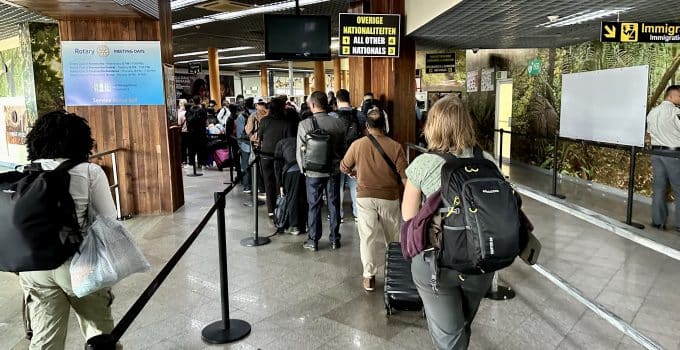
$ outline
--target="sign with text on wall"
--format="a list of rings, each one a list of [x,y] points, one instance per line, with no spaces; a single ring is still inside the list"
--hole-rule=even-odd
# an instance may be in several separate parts
[[[432,54],[426,54],[426,74],[439,73],[454,73],[456,64],[456,57],[455,53],[436,53]]]
[[[67,106],[139,105],[165,105],[163,71],[161,60],[160,43],[156,41],[62,41],[62,60],[64,76],[64,92]]]
[[[340,43],[339,56],[388,57],[394,58],[399,57],[400,49],[401,21],[401,16],[393,14],[363,14],[341,13],[339,19],[339,37]]]
[[[643,43],[680,43],[680,23],[659,23],[637,22],[601,22],[601,42]]]

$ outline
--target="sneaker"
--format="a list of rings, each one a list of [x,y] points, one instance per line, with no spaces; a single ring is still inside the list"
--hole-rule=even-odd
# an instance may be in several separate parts
[[[363,288],[367,291],[374,291],[375,289],[375,277],[373,276],[371,277],[364,277],[363,280]]]
[[[308,240],[303,244],[303,248],[306,249],[310,250],[315,252],[318,251],[318,243],[312,240]]]
[[[336,242],[331,243],[331,248],[332,250],[336,250],[341,248],[341,243],[340,241],[336,241]]]
[[[247,188],[243,190],[243,193],[246,194],[251,194],[252,192],[252,190],[248,188]]]
[[[300,234],[301,234],[301,230],[299,228],[295,227],[290,227],[288,231],[289,234],[296,236]]]
[[[356,222],[360,221],[359,220],[358,217],[355,217],[354,220]]]

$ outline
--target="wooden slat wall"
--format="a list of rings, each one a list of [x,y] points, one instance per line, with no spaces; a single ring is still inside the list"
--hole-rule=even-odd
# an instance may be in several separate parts
[[[119,167],[121,191],[121,206],[123,214],[151,214],[172,212],[183,204],[181,170],[177,159],[171,160],[171,154],[178,158],[174,149],[178,145],[175,141],[171,150],[170,136],[165,106],[97,106],[95,107],[69,107],[69,110],[88,119],[97,145],[97,151],[103,151],[119,147],[127,149],[119,158]],[[105,19],[87,19],[65,20],[59,21],[61,40],[81,40],[85,41],[104,40],[160,40],[159,26],[158,21],[136,18]]]
[[[380,100],[390,119],[392,137],[401,144],[415,141],[415,45],[414,40],[401,36],[400,58],[350,58],[350,84],[353,103],[357,104],[361,102],[360,97],[364,92],[371,91],[376,99]],[[357,13],[388,13],[404,15],[405,8],[403,0],[374,0],[370,2],[352,2],[350,6],[350,12]]]

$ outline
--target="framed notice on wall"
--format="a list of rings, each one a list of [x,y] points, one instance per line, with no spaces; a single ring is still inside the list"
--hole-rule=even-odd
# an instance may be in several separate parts
[[[163,70],[161,60],[160,43],[156,41],[62,41],[62,60],[64,76],[64,86],[65,102],[67,106],[133,105],[165,105]]]
[[[467,71],[466,84],[467,91],[468,93],[473,92],[478,92],[479,90],[479,71],[475,70],[476,71]]]

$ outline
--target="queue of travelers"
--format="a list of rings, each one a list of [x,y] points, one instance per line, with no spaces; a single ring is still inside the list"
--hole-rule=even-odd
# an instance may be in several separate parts
[[[179,100],[178,126],[182,133],[182,162],[201,167],[215,161],[218,153],[210,154],[211,142],[219,140],[221,146],[228,150],[231,164],[238,171],[244,193],[252,193],[253,175],[261,181],[267,212],[280,231],[295,235],[307,234],[301,249],[318,252],[322,238],[322,208],[325,204],[330,222],[328,239],[332,250],[342,248],[340,226],[350,213],[343,213],[344,190],[348,187],[351,211],[359,233],[363,290],[375,291],[379,266],[384,263],[376,253],[377,245],[403,240],[404,223],[412,222],[428,204],[426,200],[443,186],[442,169],[449,158],[475,158],[493,161],[493,157],[478,148],[473,123],[462,101],[456,96],[444,97],[432,106],[424,130],[424,138],[431,153],[420,155],[408,166],[403,146],[390,138],[388,117],[371,93],[366,93],[358,109],[353,107],[349,91],[342,89],[331,96],[321,91],[313,92],[299,107],[284,95],[270,100],[238,97],[234,105],[222,100],[222,107],[216,111],[214,103],[196,94],[191,101]],[[74,308],[86,337],[110,332],[113,326],[111,314],[112,295],[109,288],[79,299],[72,294],[67,268],[60,266],[53,270],[19,273],[34,331],[30,349],[63,349],[69,309]],[[437,349],[465,349],[469,344],[471,325],[482,298],[490,286],[493,273],[464,275],[457,271],[441,269],[437,289],[432,283],[432,266],[428,261],[427,250],[423,248],[412,257],[412,275],[426,312],[429,332]],[[63,112],[40,117],[27,137],[29,158],[55,168],[66,158],[86,162],[92,148],[91,133],[86,121],[78,116]],[[98,166],[87,163],[72,168],[70,190],[75,202],[78,223],[84,222],[88,207],[94,207],[101,215],[116,216],[105,175]],[[252,173],[245,170],[257,156],[260,160]]]

